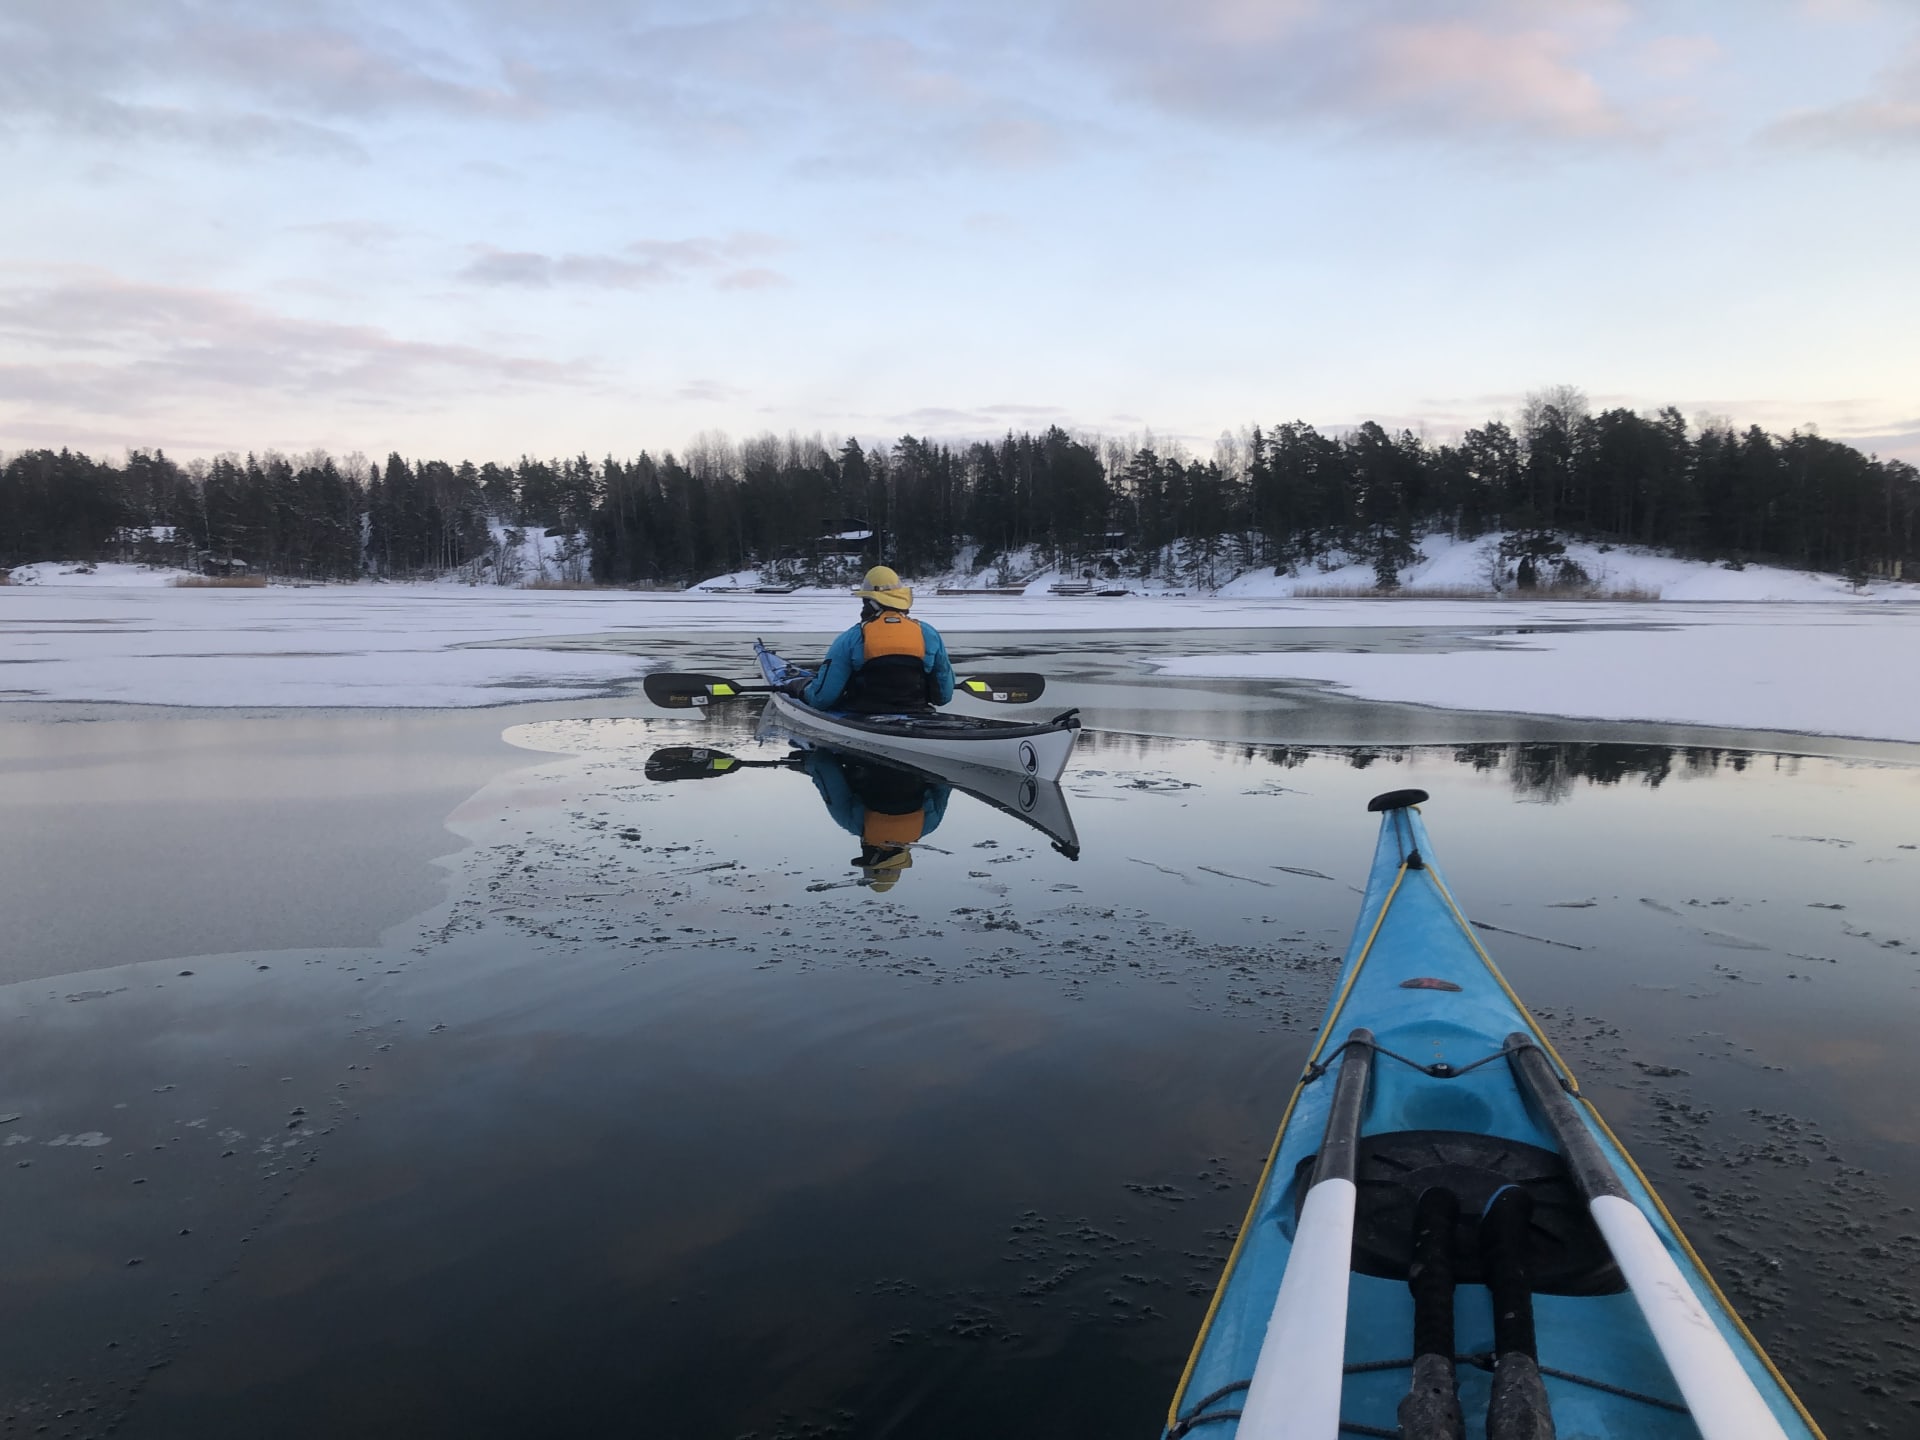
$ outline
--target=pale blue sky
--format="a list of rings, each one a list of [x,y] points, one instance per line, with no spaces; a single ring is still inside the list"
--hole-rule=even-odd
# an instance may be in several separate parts
[[[6,0],[0,27],[0,447],[399,450],[448,458],[675,448],[705,429],[967,437],[1054,422],[1107,435],[1152,430],[1204,451],[1221,430],[1301,418],[1330,428],[1373,417],[1447,437],[1551,383],[1581,386],[1597,404],[1669,404],[1783,430],[1805,423],[1887,454],[1920,457],[1920,0],[1021,0],[678,3],[275,0]]]

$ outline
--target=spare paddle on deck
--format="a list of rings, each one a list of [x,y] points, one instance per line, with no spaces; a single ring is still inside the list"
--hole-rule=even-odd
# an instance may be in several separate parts
[[[772,693],[775,687],[762,684],[742,684],[717,675],[689,672],[654,672],[643,677],[643,690],[649,700],[665,709],[697,708],[754,694]],[[994,672],[965,677],[956,681],[955,694],[993,703],[1022,704],[1037,700],[1045,690],[1045,677],[1032,672]]]
[[[1516,1031],[1505,1039],[1506,1059],[1521,1091],[1540,1114],[1557,1141],[1568,1168],[1635,1299],[1704,1440],[1785,1440],[1785,1433],[1759,1390],[1581,1117],[1561,1079],[1532,1036]]]
[[[1375,1035],[1365,1028],[1355,1028],[1346,1041],[1313,1174],[1297,1223],[1287,1265],[1271,1312],[1236,1432],[1241,1440],[1330,1440],[1339,1430],[1357,1193],[1355,1181],[1357,1153],[1372,1078]]]

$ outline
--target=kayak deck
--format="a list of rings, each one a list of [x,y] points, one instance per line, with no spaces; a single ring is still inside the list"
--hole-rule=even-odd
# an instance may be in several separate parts
[[[1416,1203],[1429,1188],[1457,1190],[1460,1214],[1444,1247],[1456,1272],[1450,1305],[1454,1375],[1468,1435],[1486,1435],[1495,1347],[1494,1307],[1481,1268],[1491,1222],[1481,1215],[1503,1184],[1528,1192],[1532,1306],[1540,1379],[1560,1440],[1698,1440],[1703,1434],[1816,1440],[1820,1433],[1729,1305],[1625,1150],[1585,1099],[1546,1037],[1480,946],[1430,857],[1428,835],[1406,791],[1389,797],[1366,895],[1335,993],[1167,1418],[1167,1436],[1239,1437],[1401,1435],[1399,1408],[1413,1377],[1417,1312],[1411,1285]],[[1728,1352],[1717,1370],[1670,1358],[1636,1287],[1620,1271],[1646,1258],[1601,1236],[1576,1154],[1588,1142],[1652,1230],[1647,1241],[1672,1263],[1703,1345]],[[1342,1131],[1337,1098],[1353,1065],[1363,1098],[1351,1124],[1351,1258],[1295,1238],[1343,1238],[1310,1215]],[[1273,1429],[1252,1396],[1257,1371],[1302,1408],[1316,1373],[1327,1394],[1329,1427],[1288,1420]],[[1571,1151],[1555,1125],[1553,1095],[1528,1088],[1526,1055],[1537,1056],[1577,1135]],[[1754,1423],[1707,1431],[1717,1405]],[[1293,1354],[1271,1354],[1282,1329],[1297,1321]]]

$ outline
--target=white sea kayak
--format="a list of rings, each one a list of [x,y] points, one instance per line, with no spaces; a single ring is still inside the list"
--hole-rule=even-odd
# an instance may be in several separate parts
[[[1057,783],[1074,749],[1081,723],[1076,710],[1066,710],[1041,723],[1026,723],[947,713],[864,715],[817,709],[777,690],[769,698],[768,712],[789,732],[845,749],[913,763],[958,763],[983,770],[1008,772]],[[800,671],[756,640],[756,657],[768,686],[781,686]]]

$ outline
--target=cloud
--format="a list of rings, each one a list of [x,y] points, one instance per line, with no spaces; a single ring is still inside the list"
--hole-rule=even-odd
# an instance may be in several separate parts
[[[1370,72],[1361,82],[1370,104],[1393,123],[1432,123],[1459,129],[1532,131],[1560,137],[1589,138],[1623,134],[1631,127],[1594,78],[1573,62],[1573,41],[1550,30],[1529,30],[1501,33],[1463,22],[1389,26],[1376,37]]]
[[[488,287],[541,289],[559,287],[635,289],[685,280],[696,273],[714,273],[716,286],[723,289],[764,289],[789,283],[785,275],[765,267],[739,266],[739,260],[762,255],[780,247],[776,240],[758,232],[740,232],[724,238],[697,237],[680,240],[638,240],[611,254],[569,253],[555,256],[533,251],[511,251],[480,246],[474,259],[458,272],[457,279]]]
[[[532,103],[509,84],[460,73],[469,67],[449,52],[420,43],[346,4],[298,5],[259,0],[209,7],[182,0],[101,0],[79,7],[60,0],[11,0],[0,12],[0,52],[8,55],[6,81],[0,88],[0,125],[74,135],[86,139],[181,144],[240,154],[257,152],[367,158],[351,128],[371,118],[414,110],[462,116],[527,112]]]
[[[1057,417],[1066,413],[1060,406],[1005,403],[983,407],[986,413],[994,416],[1038,418]]]
[[[1896,459],[1920,466],[1920,416],[1910,416],[1870,425],[1841,425],[1836,428],[1846,443],[1885,459]]]
[[[115,420],[248,397],[337,402],[367,408],[394,408],[418,402],[529,388],[591,384],[595,377],[585,367],[475,347],[409,339],[376,326],[287,315],[225,291],[149,284],[92,268],[0,272],[0,333],[10,357],[0,368],[0,414],[19,406],[6,422],[46,422],[48,409]]]
[[[691,403],[728,403],[745,398],[748,392],[736,386],[717,380],[701,378],[689,380],[674,392],[673,398],[679,401]]]
[[[740,0],[722,8],[692,0],[566,0],[531,8],[512,0],[443,0],[431,7],[383,7],[355,0],[112,0],[8,0],[0,9],[0,50],[9,60],[0,88],[0,132],[32,130],[83,138],[365,158],[382,154],[375,133],[398,120],[428,119],[516,128],[583,114],[668,138],[683,149],[769,148],[797,160],[831,158],[851,134],[894,156],[928,155],[992,169],[1049,162],[1061,146],[1059,119],[1035,103],[1038,48],[1023,44],[1033,26],[1010,4],[959,9],[937,0],[908,0],[886,7]]]
[[[398,227],[384,222],[367,220],[336,220],[295,224],[286,227],[289,232],[297,234],[310,234],[333,240],[354,249],[376,249],[384,247],[400,239],[403,233]]]
[[[1635,62],[1642,73],[1653,79],[1674,81],[1688,79],[1723,58],[1724,52],[1717,40],[1707,34],[1675,35],[1660,36],[1639,45]]]
[[[1430,138],[1486,137],[1586,141],[1630,137],[1646,131],[1600,81],[1600,64],[1634,13],[1611,0],[1446,0],[1437,4],[1404,0],[1203,0],[1175,11],[1154,0],[1077,0],[1065,11],[1065,35],[1108,66],[1123,93],[1192,118],[1235,125],[1320,126]]]
[[[1788,114],[1762,132],[1763,142],[1790,147],[1845,148],[1875,152],[1908,149],[1920,145],[1920,40],[1910,45],[1900,60],[1881,72],[1868,95],[1833,106],[1801,109]]]
[[[908,430],[945,438],[966,439],[997,436],[1011,429],[1057,425],[1070,430],[1079,428],[1066,409],[1051,405],[1017,404],[990,404],[972,408],[925,406],[876,418],[890,426],[906,426]]]
[[[728,290],[756,290],[784,287],[792,283],[788,277],[780,272],[765,267],[749,267],[729,271],[719,276],[715,283],[718,288]]]

